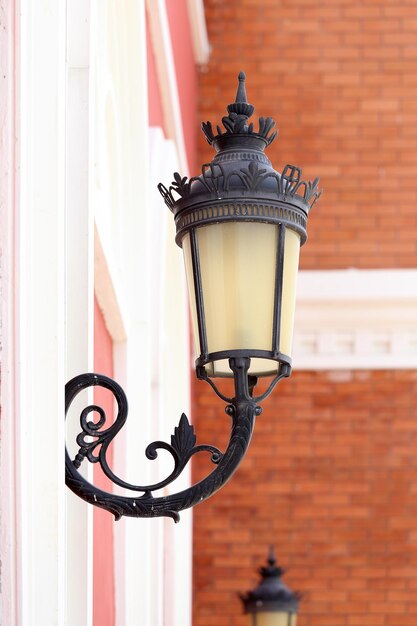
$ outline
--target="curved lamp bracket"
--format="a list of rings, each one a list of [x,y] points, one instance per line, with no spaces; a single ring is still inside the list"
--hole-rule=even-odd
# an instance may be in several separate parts
[[[225,409],[232,419],[230,440],[224,453],[212,445],[197,445],[193,426],[189,424],[187,417],[183,414],[171,438],[171,443],[156,441],[148,445],[145,452],[147,459],[155,460],[160,449],[168,451],[174,459],[174,469],[166,479],[152,485],[132,485],[117,477],[109,466],[106,455],[109,445],[126,422],[128,410],[127,400],[124,391],[115,381],[103,375],[90,373],[80,375],[68,382],[65,391],[65,414],[78,393],[89,387],[100,386],[111,391],[117,403],[117,417],[112,425],[105,429],[106,415],[102,407],[92,404],[83,409],[80,416],[81,433],[76,438],[79,449],[73,461],[66,448],[66,485],[77,495],[89,503],[109,511],[118,519],[123,515],[133,517],[151,517],[168,516],[179,522],[179,511],[193,506],[211,496],[227,482],[239,465],[249,445],[256,416],[263,411],[257,403],[269,394],[277,382],[290,374],[290,366],[284,366],[265,394],[257,398],[251,397],[256,380],[248,374],[250,358],[230,358],[230,366],[234,374],[235,397],[231,399],[219,396],[230,402]],[[215,467],[211,473],[198,483],[176,494],[154,497],[153,492],[163,488],[171,483],[181,474],[191,457],[198,452],[209,452]],[[101,490],[85,479],[78,470],[85,458],[92,463],[99,463],[105,475],[119,487],[140,493],[134,497],[121,496]],[[98,421],[88,421],[89,413],[98,413]]]

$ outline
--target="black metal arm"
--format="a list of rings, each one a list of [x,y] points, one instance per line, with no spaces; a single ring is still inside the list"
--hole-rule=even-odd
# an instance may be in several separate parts
[[[224,453],[211,445],[197,445],[193,426],[189,424],[187,417],[183,414],[171,438],[171,443],[156,441],[148,445],[145,453],[148,459],[157,459],[157,449],[164,449],[172,455],[174,462],[174,469],[166,479],[151,485],[132,485],[117,477],[109,467],[106,457],[108,446],[123,426],[127,417],[128,407],[125,393],[115,381],[103,375],[88,373],[74,378],[66,384],[66,414],[76,394],[90,386],[100,386],[110,390],[117,401],[118,413],[115,421],[109,428],[102,430],[107,419],[104,410],[96,405],[90,405],[81,412],[80,421],[82,431],[76,439],[80,449],[72,461],[66,448],[66,485],[77,495],[89,503],[107,510],[114,514],[116,521],[123,515],[134,517],[151,517],[168,516],[179,522],[179,512],[205,500],[221,488],[231,477],[243,458],[249,445],[256,416],[263,412],[257,401],[266,397],[253,398],[252,394],[255,381],[248,374],[250,358],[230,358],[230,366],[234,374],[235,396],[224,410],[232,419],[230,440]],[[176,494],[154,498],[152,492],[167,486],[179,476],[192,456],[201,451],[211,452],[211,461],[217,466],[210,474],[198,483]],[[91,463],[99,463],[106,476],[119,486],[143,494],[135,497],[125,497],[103,491],[86,480],[77,470],[86,457]],[[290,367],[284,365],[275,382],[290,375]],[[88,415],[92,412],[100,414],[97,422],[88,421]],[[272,391],[272,385],[267,392]]]

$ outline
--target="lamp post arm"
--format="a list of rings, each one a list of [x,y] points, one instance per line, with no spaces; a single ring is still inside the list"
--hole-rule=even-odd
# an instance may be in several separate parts
[[[246,358],[230,360],[235,380],[235,396],[226,408],[226,412],[232,419],[231,433],[228,445],[223,455],[217,448],[207,445],[197,445],[193,427],[183,415],[171,438],[171,444],[160,441],[153,442],[146,448],[146,456],[150,459],[157,458],[157,449],[164,449],[171,453],[174,460],[174,469],[167,479],[153,485],[130,485],[116,476],[107,464],[106,453],[109,445],[125,423],[127,416],[127,402],[125,394],[119,385],[111,379],[99,374],[84,374],[73,379],[66,385],[66,414],[75,396],[82,390],[92,386],[101,386],[111,390],[117,402],[118,414],[113,424],[109,428],[102,430],[106,420],[104,410],[96,405],[90,405],[83,410],[80,417],[82,431],[77,438],[79,450],[73,461],[66,448],[66,485],[77,495],[89,503],[105,509],[114,514],[117,520],[123,515],[134,517],[152,517],[167,516],[179,521],[179,512],[208,498],[221,488],[231,477],[243,459],[250,442],[256,416],[261,413],[261,409],[251,395],[252,391],[250,378],[248,374],[250,360]],[[211,452],[211,461],[217,465],[210,474],[194,485],[176,494],[154,498],[152,491],[166,486],[176,479],[194,454],[202,451]],[[129,497],[109,493],[95,486],[85,479],[78,469],[85,457],[92,463],[99,463],[107,476],[116,484],[126,489],[143,492],[141,496]],[[97,422],[87,421],[87,416],[93,412],[98,413],[100,418]]]

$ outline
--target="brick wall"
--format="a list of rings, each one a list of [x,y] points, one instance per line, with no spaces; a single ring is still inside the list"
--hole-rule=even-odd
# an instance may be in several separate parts
[[[417,372],[358,372],[300,372],[281,382],[274,396],[265,402],[263,414],[258,418],[249,453],[230,483],[220,492],[194,510],[194,626],[241,626],[245,623],[237,593],[252,588],[257,580],[256,568],[265,562],[267,545],[275,544],[279,562],[288,569],[285,579],[292,588],[303,593],[299,626],[417,626]],[[203,382],[195,385],[195,409],[200,443],[223,442],[229,425],[221,403]],[[208,469],[209,462],[195,459],[195,479]]]
[[[268,150],[269,157],[280,170],[287,162],[301,167],[309,180],[319,175],[326,192],[315,207],[309,223],[310,240],[302,257],[302,268],[385,267],[415,267],[417,260],[417,186],[415,182],[417,164],[417,0],[402,2],[390,0],[206,0],[205,7],[212,53],[209,65],[200,76],[200,120],[221,121],[227,103],[234,99],[237,72],[246,70],[248,99],[256,108],[254,117],[271,115],[276,121],[281,134]],[[212,151],[200,134],[201,161],[211,160]]]
[[[417,626],[417,374],[411,371],[296,372],[290,380],[283,381],[264,406],[248,455],[233,480],[218,494],[194,510],[194,626],[244,626],[238,592],[252,588],[257,580],[256,569],[265,561],[267,546],[273,542],[290,586],[304,593],[299,626]],[[319,175],[325,192],[309,218],[309,242],[302,251],[302,269],[417,267],[417,1],[363,0],[206,0],[205,5],[212,52],[210,62],[200,75],[200,120],[221,121],[227,103],[234,98],[237,72],[246,70],[248,100],[256,106],[255,116],[272,115],[282,132],[267,153],[278,170],[288,163],[299,165],[308,179]],[[204,383],[194,383],[194,412],[199,442],[225,444],[228,421],[221,403]],[[212,150],[200,135],[200,163],[212,159]],[[193,466],[196,479],[209,467],[197,457]]]

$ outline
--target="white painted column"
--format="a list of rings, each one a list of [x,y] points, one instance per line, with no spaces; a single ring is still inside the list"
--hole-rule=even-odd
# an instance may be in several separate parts
[[[92,137],[94,142],[95,170],[91,199],[95,209],[96,233],[96,286],[97,296],[114,343],[114,377],[125,389],[129,403],[129,416],[125,427],[115,442],[115,471],[129,482],[146,482],[150,477],[150,464],[143,453],[148,442],[154,439],[151,402],[150,297],[152,288],[149,261],[150,248],[148,202],[148,121],[147,98],[146,19],[144,0],[121,5],[117,0],[105,2],[97,0],[92,3],[93,79],[94,90],[91,102],[94,112]],[[152,538],[156,521],[125,518],[114,524],[115,551],[116,623],[121,626],[158,625],[154,620],[155,608],[152,603],[154,548]]]
[[[90,0],[71,0],[67,5],[67,82],[66,149],[66,227],[65,234],[66,256],[66,275],[65,292],[66,314],[65,377],[66,381],[79,374],[93,370],[94,306],[94,231],[93,215],[90,197],[90,88]],[[69,626],[87,626],[92,624],[93,610],[93,508],[66,488],[66,608],[65,623]],[[80,431],[79,416],[81,411],[92,399],[92,389],[81,394],[74,402],[70,412],[67,428],[67,443],[72,459],[77,452],[76,437]],[[92,480],[92,466],[85,462],[81,470]]]
[[[125,474],[129,482],[151,482],[151,462],[145,458],[144,451],[147,444],[154,439],[153,408],[151,402],[151,372],[152,350],[150,334],[150,295],[153,288],[150,264],[150,225],[148,193],[149,175],[147,83],[146,32],[145,2],[141,1],[127,12],[130,39],[125,51],[135,58],[129,66],[129,74],[124,77],[130,84],[130,97],[125,109],[119,110],[119,117],[125,122],[121,129],[121,146],[124,157],[123,170],[120,174],[121,194],[120,221],[123,231],[123,248],[120,255],[128,311],[127,340],[123,347],[124,369],[120,367],[120,358],[115,359],[116,377],[124,375],[124,383],[129,402],[128,434],[125,439]],[[123,544],[124,584],[118,597],[124,609],[124,621],[121,612],[117,612],[117,626],[135,626],[139,623],[160,626],[156,616],[158,609],[153,603],[153,593],[156,583],[154,565],[158,548],[154,541],[156,529],[155,520],[124,518],[115,526],[115,537],[119,547]],[[116,348],[116,356],[120,357],[120,349]]]
[[[42,624],[64,624],[65,592],[65,493],[63,452],[64,430],[63,408],[64,394],[64,249],[65,175],[65,3],[42,0],[20,0],[17,13],[18,27],[17,42],[20,48],[17,85],[19,118],[16,130],[20,149],[18,157],[20,175],[16,178],[18,193],[15,209],[15,318],[16,322],[14,375],[15,383],[15,414],[1,417],[15,423],[16,464],[14,469],[16,485],[17,597],[16,623],[23,626],[38,626]]]
[[[16,420],[12,418],[16,413],[17,376],[15,354],[15,326],[14,321],[16,312],[15,291],[16,278],[14,265],[16,246],[15,235],[17,167],[17,150],[15,129],[18,117],[17,113],[16,90],[18,75],[15,71],[17,52],[15,7],[6,0],[1,0],[0,9],[2,17],[3,31],[0,41],[0,68],[3,79],[0,95],[0,134],[1,138],[0,179],[0,341],[1,348],[0,355],[1,380],[0,393],[1,426],[0,433],[0,525],[1,567],[0,624],[16,624],[18,603],[16,578],[17,560],[16,545],[17,541],[16,496],[16,447],[15,434]]]

